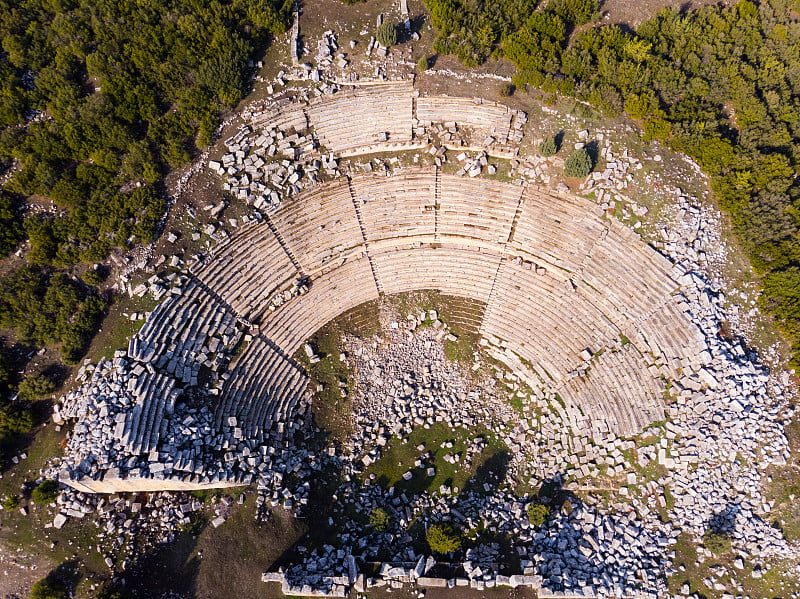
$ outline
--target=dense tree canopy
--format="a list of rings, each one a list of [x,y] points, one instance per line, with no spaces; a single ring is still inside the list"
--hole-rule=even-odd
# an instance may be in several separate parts
[[[441,23],[444,6],[455,6],[454,0],[426,0],[440,34],[439,51],[457,54],[467,64],[488,57],[487,51],[463,56],[453,38],[477,38],[486,19],[494,23],[493,43],[501,45],[503,54],[517,65],[516,86],[532,86],[547,92],[574,96],[609,114],[625,112],[642,123],[644,137],[659,140],[695,159],[709,175],[720,206],[729,212],[739,240],[757,272],[764,276],[763,305],[777,316],[794,347],[795,364],[800,363],[800,253],[798,218],[800,211],[800,188],[796,175],[800,151],[800,26],[787,0],[769,0],[759,4],[744,0],[730,7],[708,6],[687,13],[667,8],[632,31],[614,25],[574,29],[576,25],[590,18],[594,9],[580,0],[559,0],[534,11],[522,2],[515,2],[506,16],[499,16],[479,3],[469,3],[479,12],[462,11],[460,35]]]
[[[0,326],[15,329],[21,340],[40,346],[50,343],[60,343],[62,355],[66,362],[73,363],[79,359],[96,329],[105,307],[105,302],[83,285],[60,273],[53,273],[33,267],[21,267],[0,280]]]
[[[270,37],[287,29],[294,0],[165,0],[157,3],[126,0],[0,0],[0,173],[14,165],[13,175],[0,192],[0,257],[5,256],[27,238],[30,243],[27,259],[35,268],[20,268],[0,279],[0,326],[14,328],[26,344],[60,343],[65,361],[77,361],[96,327],[105,303],[79,282],[52,270],[104,259],[112,249],[150,241],[165,207],[158,184],[167,171],[185,163],[210,141],[224,111],[235,106],[247,91],[248,61],[268,43]]]
[[[0,0],[0,134],[0,162],[16,161],[20,169],[7,188],[24,196],[36,195],[51,198],[68,213],[66,217],[33,220],[24,227],[34,244],[33,262],[64,264],[103,258],[111,248],[150,238],[163,206],[151,187],[167,170],[187,162],[195,148],[208,143],[219,120],[220,112],[236,105],[246,90],[246,60],[274,34],[286,30],[293,0],[243,0],[204,2],[176,0],[154,3],[120,1],[70,0],[55,3],[38,0]],[[0,238],[0,251],[7,252],[21,236],[17,228]],[[12,212],[5,195],[0,200],[0,221],[5,222]],[[120,191],[128,181],[146,185],[130,191]],[[41,117],[29,121],[32,111],[40,111]]]

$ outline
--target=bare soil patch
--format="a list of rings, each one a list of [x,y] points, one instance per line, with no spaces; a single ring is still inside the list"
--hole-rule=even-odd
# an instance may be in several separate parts
[[[721,4],[715,0],[606,0],[601,5],[601,11],[606,15],[600,23],[607,24],[616,24],[627,25],[634,29],[643,22],[653,17],[664,8],[676,8],[686,12],[708,5]],[[724,7],[728,2],[721,2]]]

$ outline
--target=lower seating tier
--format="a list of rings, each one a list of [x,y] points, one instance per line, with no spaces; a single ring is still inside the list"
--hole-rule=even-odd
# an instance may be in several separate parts
[[[291,300],[273,312],[267,313],[261,325],[262,334],[273,341],[287,355],[294,355],[304,341],[325,324],[340,314],[363,303],[378,298],[378,291],[367,256],[354,257],[346,259],[343,264],[331,265],[329,269],[311,278],[308,292]]]
[[[260,335],[252,339],[232,366],[230,376],[226,382],[215,415],[218,427],[227,425],[231,417],[236,419],[235,426],[242,429],[243,435],[251,437],[263,432],[283,433],[283,427],[291,422],[295,406],[305,391],[307,378],[300,368],[272,343]]]

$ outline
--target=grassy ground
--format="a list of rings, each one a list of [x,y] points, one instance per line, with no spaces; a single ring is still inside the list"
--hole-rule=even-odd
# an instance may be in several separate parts
[[[687,533],[683,533],[679,537],[674,549],[676,553],[674,564],[679,571],[668,579],[668,587],[672,593],[678,593],[684,584],[689,584],[691,592],[708,599],[720,599],[728,593],[733,592],[739,596],[743,595],[765,599],[777,599],[789,596],[800,591],[800,582],[792,571],[794,564],[781,562],[774,565],[759,576],[753,577],[753,566],[745,560],[743,570],[736,569],[733,564],[737,556],[736,552],[704,559],[699,553],[696,545]],[[715,583],[726,585],[726,590],[714,589]]]
[[[217,529],[207,527],[198,539],[195,552],[187,563],[194,559],[198,561],[194,596],[199,599],[258,598],[282,596],[279,590],[260,582],[260,577],[282,553],[296,542],[307,528],[305,523],[280,510],[275,510],[266,524],[255,521],[255,496],[250,494],[245,504],[235,511],[232,517]]]
[[[794,541],[800,541],[800,457],[800,418],[795,416],[785,429],[792,455],[790,462],[784,467],[771,467],[767,470],[765,480],[765,496],[774,502],[771,516],[775,524],[780,528],[787,539]]]
[[[129,339],[140,330],[145,321],[143,320],[132,321],[127,315],[150,312],[158,303],[148,294],[143,297],[130,297],[126,294],[116,296],[108,311],[97,334],[94,338],[87,352],[86,357],[93,362],[97,362],[101,358],[107,359],[111,358],[117,349],[127,349]]]
[[[87,597],[90,585],[104,581],[108,570],[96,548],[98,542],[97,529],[92,523],[89,516],[79,519],[71,518],[61,530],[45,527],[53,521],[55,510],[52,506],[42,506],[34,503],[27,497],[33,482],[39,475],[39,468],[44,466],[48,458],[61,452],[61,444],[65,436],[63,431],[57,433],[52,423],[37,429],[30,444],[27,448],[28,458],[7,469],[0,480],[0,498],[15,494],[21,498],[20,506],[26,508],[29,514],[23,515],[19,509],[0,512],[0,540],[6,549],[36,554],[51,567],[64,562],[73,562],[77,575],[76,597]],[[41,572],[42,577],[48,572]]]
[[[407,490],[416,493],[425,491],[438,492],[439,487],[444,484],[454,488],[463,489],[465,485],[487,461],[501,452],[505,451],[505,447],[484,430],[450,429],[443,423],[434,423],[430,428],[416,427],[407,438],[393,437],[384,450],[382,457],[365,471],[365,477],[374,474],[380,484],[387,488],[394,486],[398,492]],[[465,450],[478,435],[484,435],[488,442],[487,448],[473,460],[469,467],[464,467]],[[454,464],[444,461],[443,456],[449,453],[454,455],[461,453],[462,463]],[[432,459],[424,461],[421,467],[415,467],[415,461],[428,452],[432,453]],[[435,476],[429,477],[426,470],[431,466],[435,468]],[[406,482],[402,477],[409,470],[414,476]],[[453,448],[446,448],[442,445],[448,441],[453,443]],[[417,449],[419,445],[425,445],[422,450]]]

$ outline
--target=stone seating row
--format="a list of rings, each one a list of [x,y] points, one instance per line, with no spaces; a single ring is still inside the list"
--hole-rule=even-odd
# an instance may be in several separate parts
[[[494,102],[472,98],[441,96],[421,96],[416,99],[416,117],[419,123],[425,125],[440,123],[454,122],[461,127],[468,127],[479,135],[487,136],[492,134],[498,142],[503,143],[508,141],[514,111],[505,105]]]
[[[171,377],[147,371],[143,371],[140,375],[129,380],[127,390],[134,402],[133,407],[126,412],[123,421],[118,421],[115,436],[126,445],[128,451],[134,455],[146,453],[157,447],[162,430],[163,417],[172,413],[177,398],[181,391],[175,388],[175,380]]]
[[[362,146],[368,146],[380,141],[412,141],[412,120],[413,108],[411,92],[412,88],[410,82],[400,82],[395,84],[362,86],[313,99],[308,106],[307,113],[319,141],[329,151],[338,152]]]
[[[440,181],[438,219],[437,232],[442,235],[474,237],[497,243],[505,243],[508,239],[523,188],[496,181],[488,180],[478,180],[451,175],[441,174]]]
[[[140,331],[130,339],[128,350],[129,357],[138,361],[151,364],[163,372],[173,375],[184,383],[196,384],[196,377],[201,365],[215,370],[223,360],[224,349],[235,344],[240,334],[236,328],[236,317],[222,302],[195,281],[189,281],[182,289],[158,306],[150,315]]]
[[[276,234],[263,224],[244,229],[213,258],[221,264],[202,267],[196,274],[210,286],[219,285],[225,298],[242,314],[263,314],[259,329],[287,355],[293,355],[316,330],[342,312],[378,297],[378,289],[390,294],[426,288],[487,303],[480,332],[503,340],[507,347],[526,361],[550,388],[559,388],[617,432],[629,432],[658,413],[661,390],[644,363],[623,352],[607,350],[591,363],[588,374],[575,378],[586,364],[582,350],[594,352],[614,346],[625,335],[638,352],[653,352],[676,372],[682,355],[697,340],[672,293],[677,288],[668,263],[621,225],[608,221],[593,203],[577,198],[555,196],[509,184],[465,179],[429,171],[413,171],[390,177],[371,175],[325,184],[298,196],[271,220]],[[273,275],[285,279],[292,271],[280,251],[281,242],[311,276],[310,290],[268,314],[255,305],[267,298]],[[541,269],[516,258],[517,248],[539,265],[539,254],[549,254],[549,264],[569,265],[569,269]],[[431,220],[428,199],[439,196],[439,210]],[[266,408],[256,404],[248,418],[257,422]],[[236,396],[238,413],[245,413],[246,392]],[[451,220],[452,224],[432,240],[432,233]],[[608,391],[600,402],[598,384]],[[629,407],[643,397],[641,410]]]
[[[274,342],[287,355],[294,355],[303,343],[307,339],[323,325],[342,313],[361,304],[378,298],[378,292],[369,261],[365,255],[348,257],[343,263],[331,264],[328,270],[311,279],[310,288],[307,293],[291,300],[273,312],[266,314],[261,325],[261,333]]]
[[[245,226],[237,234],[215,249],[215,254],[203,263],[196,263],[192,269],[195,275],[210,288],[215,290],[236,312],[239,316],[256,322],[267,308],[272,295],[284,287],[297,275],[297,271],[279,242],[266,223],[254,223]]]
[[[302,104],[298,102],[289,100],[283,100],[278,102],[273,106],[262,111],[252,115],[249,122],[255,128],[263,130],[272,128],[282,131],[287,131],[293,129],[296,131],[302,131],[308,129],[308,121]]]
[[[230,375],[224,385],[220,401],[215,411],[217,427],[227,424],[232,416],[236,419],[236,426],[241,428],[245,437],[252,437],[261,432],[273,431],[277,435],[283,434],[282,425],[293,420],[294,408],[304,392],[307,384],[307,378],[301,370],[269,341],[259,336],[255,336],[231,366]]]
[[[644,338],[644,342],[653,354],[662,356],[668,366],[672,376],[676,376],[679,369],[687,367],[686,361],[691,362],[705,347],[704,335],[690,320],[683,311],[677,296],[671,296],[657,309],[637,323],[637,329]]]
[[[347,250],[362,251],[358,221],[346,183],[335,182],[315,189],[293,201],[275,220],[276,227],[307,270],[328,264]],[[493,182],[492,186],[497,187],[497,193],[486,194],[473,204],[470,199],[480,191],[482,182],[470,181],[442,174],[442,205],[453,205],[454,210],[461,204],[468,204],[467,215],[453,220],[468,220],[473,213],[476,219],[481,217],[482,204],[502,205],[505,214],[512,214],[513,198],[520,188],[511,185]],[[409,198],[419,194],[421,201],[430,193],[430,181],[435,175],[423,172],[394,177],[380,177],[372,176],[354,179],[353,188],[358,204],[363,196],[375,198],[382,184],[391,183],[388,198],[396,198],[394,213],[402,213],[402,187],[421,191],[408,193]],[[623,315],[648,313],[652,308],[655,284],[670,280],[665,268],[659,268],[661,274],[654,277],[654,286],[635,283],[636,277],[644,276],[641,260],[650,260],[656,254],[650,250],[651,255],[638,258],[624,272],[634,280],[625,284],[638,292],[626,295],[624,309],[617,310]],[[619,314],[613,315],[615,302],[620,302],[622,297],[603,298],[598,288],[606,289],[618,286],[620,269],[617,263],[602,265],[614,277],[591,289],[583,285],[583,291],[595,304],[604,303],[602,310],[618,324],[622,319]],[[388,210],[378,210],[379,200],[372,200],[360,205],[367,236],[373,243],[373,251],[378,250],[377,241],[383,232],[374,226]],[[557,226],[569,221],[572,212],[579,212],[578,200],[564,201],[549,196],[551,217]],[[410,208],[414,214],[406,221],[407,232],[431,233],[430,219],[416,207],[420,205],[414,199]],[[519,244],[519,235],[526,217],[533,217],[531,196],[542,205],[542,194],[526,192],[521,216],[511,246]],[[449,204],[450,188],[462,186],[472,191],[464,191],[461,201],[454,200]],[[547,232],[547,240],[560,234],[569,237],[569,233],[579,234],[582,230],[566,231],[556,228]],[[602,247],[623,244],[622,240],[615,235],[608,238]],[[485,231],[488,227],[470,227],[465,232],[477,235]],[[602,263],[599,259],[590,263],[590,273],[599,269]],[[590,233],[600,236],[609,230],[596,227]],[[619,262],[628,258],[628,254],[616,249]],[[290,270],[278,253],[276,260],[283,264],[285,276]],[[270,256],[277,255],[277,246],[272,244]],[[666,292],[673,283],[667,283],[658,293]],[[264,292],[253,292],[250,297],[264,297]],[[268,281],[258,280],[253,269],[253,278],[261,285]],[[394,226],[401,227],[399,219],[395,218]],[[221,275],[230,277],[232,271],[228,270]],[[643,305],[637,308],[635,301],[640,301]],[[448,242],[447,236],[442,236],[442,242]],[[259,245],[251,241],[246,245],[255,246]]]
[[[433,236],[435,232],[436,216],[434,211],[436,179],[434,171],[413,171],[392,176],[375,175],[353,178],[352,185],[368,241],[390,238],[416,236]]]
[[[584,350],[597,351],[619,335],[619,331],[597,307],[585,301],[582,295],[574,293],[558,280],[535,272],[506,259],[501,265],[495,282],[493,295],[486,308],[482,332],[493,335],[507,342],[510,349],[529,362],[545,382],[558,384],[583,361],[580,354]]]
[[[581,279],[596,289],[604,289],[603,294],[611,300],[615,306],[629,318],[635,320],[642,318],[660,306],[670,294],[677,290],[679,285],[671,276],[671,265],[661,256],[638,240],[629,229],[618,223],[610,223],[607,234],[592,247],[591,254],[584,263],[580,273]],[[618,285],[620,272],[624,273],[625,285]]]
[[[363,238],[347,180],[339,179],[315,187],[285,203],[283,208],[270,219],[284,240],[289,250],[296,258],[304,272],[311,273],[321,268],[330,261],[339,257],[345,252],[363,244]]]
[[[579,407],[585,417],[585,421],[579,424],[579,429],[593,435],[602,435],[610,431],[617,435],[628,436],[636,434],[653,422],[664,418],[663,394],[665,387],[661,379],[650,376],[647,361],[631,343],[617,349],[608,349],[592,359],[591,366],[586,374],[568,380],[558,392],[568,405]]]
[[[486,302],[489,297],[500,260],[500,254],[465,246],[453,246],[439,243],[413,248],[407,246],[382,247],[380,253],[373,253],[372,257],[381,285],[386,293],[393,294],[422,289],[438,290],[444,294],[473,299]]]
[[[608,226],[599,207],[590,201],[570,196],[556,196],[544,193],[535,188],[527,187],[523,193],[523,201],[510,246],[518,252],[530,255],[561,270],[565,278],[578,271],[592,248],[597,242]],[[556,272],[550,273],[555,276]]]

